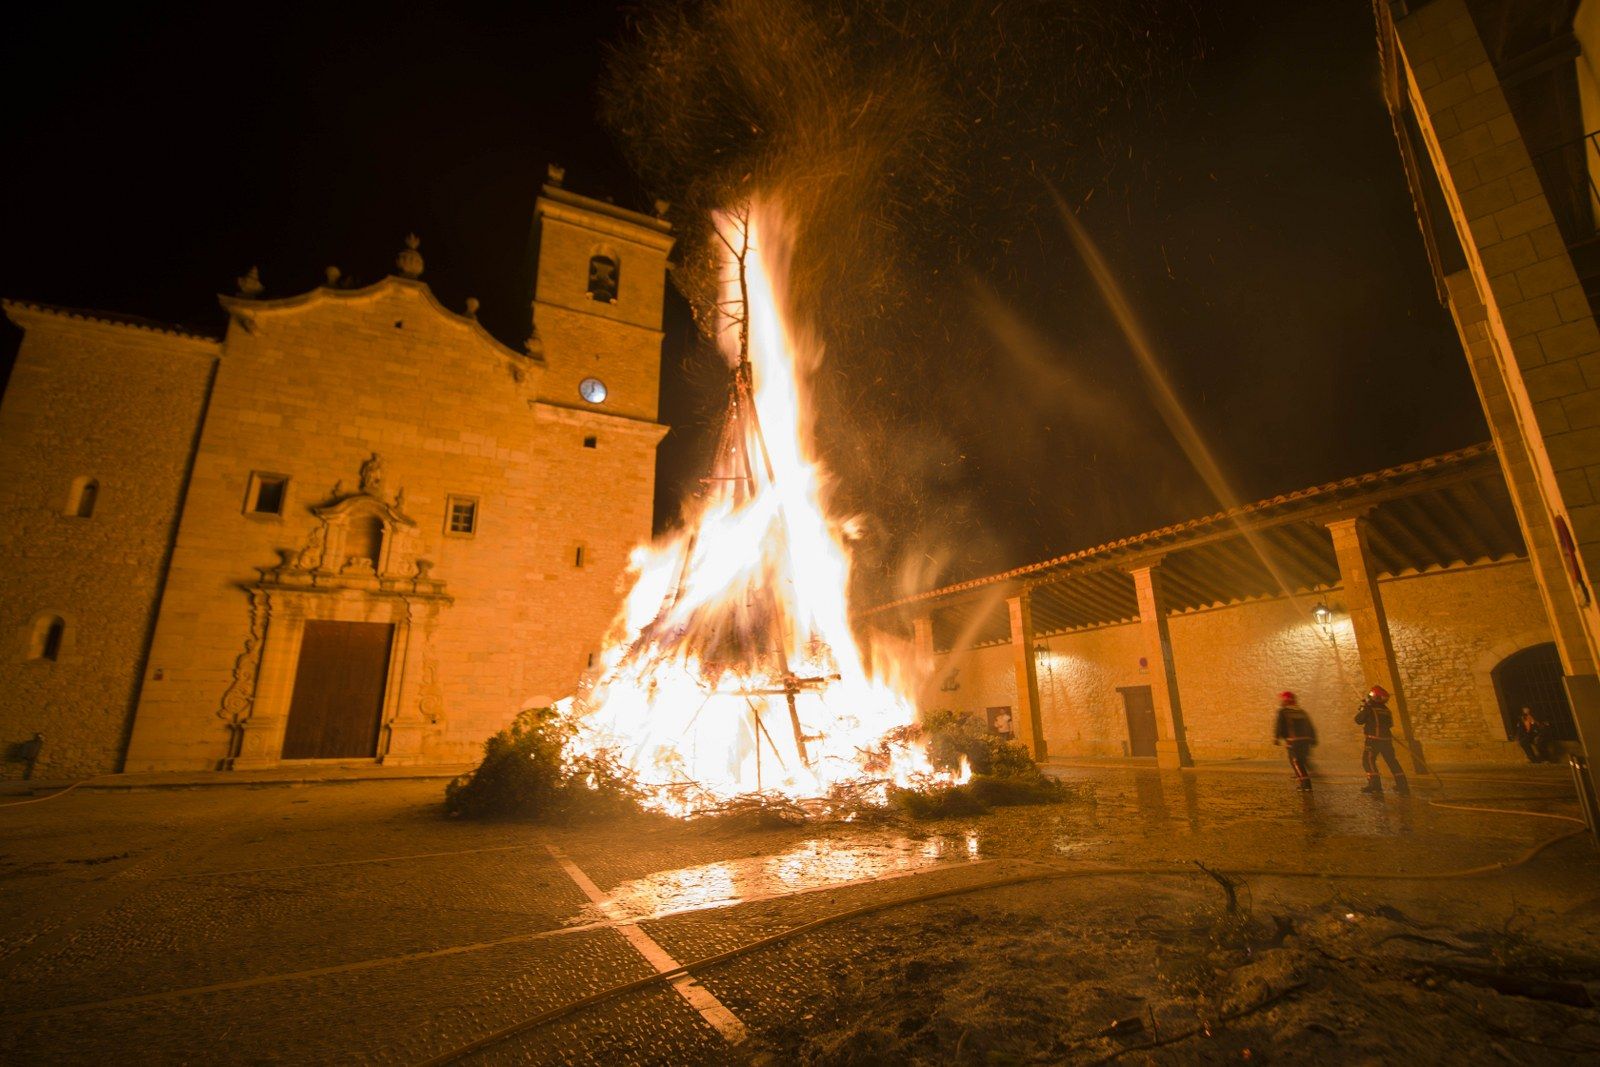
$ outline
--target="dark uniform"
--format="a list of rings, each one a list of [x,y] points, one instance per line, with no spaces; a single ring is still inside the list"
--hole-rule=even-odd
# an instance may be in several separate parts
[[[1522,747],[1531,763],[1555,762],[1551,752],[1550,736],[1550,725],[1535,718],[1529,709],[1525,709],[1515,728],[1515,738]]]
[[[1286,747],[1289,763],[1300,790],[1309,791],[1312,787],[1308,763],[1309,751],[1317,742],[1315,729],[1308,714],[1295,703],[1286,703],[1278,709],[1275,730],[1275,739],[1282,742]]]
[[[1402,795],[1409,795],[1408,782],[1395,755],[1392,729],[1393,717],[1382,698],[1370,693],[1362,702],[1354,721],[1364,729],[1365,740],[1362,763],[1368,780],[1363,792],[1381,795],[1382,787],[1377,764],[1380,758],[1385,762],[1394,778],[1396,791]]]

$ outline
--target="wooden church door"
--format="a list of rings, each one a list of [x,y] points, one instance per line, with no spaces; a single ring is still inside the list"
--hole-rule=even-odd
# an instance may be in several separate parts
[[[394,630],[393,624],[328,621],[306,622],[283,745],[282,759],[375,758]]]

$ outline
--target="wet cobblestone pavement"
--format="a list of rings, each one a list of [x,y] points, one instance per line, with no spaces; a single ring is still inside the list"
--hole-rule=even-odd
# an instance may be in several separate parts
[[[1520,923],[1540,938],[1600,954],[1600,859],[1580,835],[1507,870],[1460,879],[1436,876],[1515,860],[1574,826],[1555,818],[1458,809],[1476,806],[1571,817],[1577,812],[1564,771],[1514,767],[1428,779],[1412,798],[1364,798],[1354,777],[1325,779],[1311,798],[1293,793],[1283,775],[1248,769],[1169,773],[1114,767],[1060,768],[1072,791],[1067,803],[939,822],[747,830],[666,825],[561,828],[453,823],[441,817],[439,782],[401,781],[320,786],[76,793],[0,811],[0,1063],[422,1063],[459,1053],[462,1062],[561,1064],[787,1062],[807,1027],[846,1027],[839,1005],[891,992],[851,985],[893,964],[893,981],[936,991],[943,1010],[968,1012],[948,1045],[903,1058],[978,1063],[995,1046],[971,1013],[1026,1002],[1044,969],[1072,970],[1072,1013],[1050,1058],[1070,1061],[1105,1054],[1090,1032],[1143,1003],[1151,1028],[1162,1026],[1156,995],[1139,992],[1134,973],[1154,959],[1151,984],[1169,983],[1185,922],[1207,920],[1222,897],[1194,862],[1236,873],[1247,908],[1301,916],[1394,914],[1462,934]],[[463,1054],[478,1039],[659,970],[619,927],[635,923],[661,951],[685,963],[781,939],[695,973],[701,984],[751,1035],[734,1047],[683,994],[660,982],[591,1005]],[[986,974],[935,949],[980,944],[992,938],[1009,966]],[[1546,1062],[1530,1038],[1508,1046],[1508,1062]],[[596,905],[557,859],[564,855],[605,897]],[[784,937],[801,925],[852,910],[863,914]],[[822,1062],[851,1062],[817,1044],[806,1055]]]

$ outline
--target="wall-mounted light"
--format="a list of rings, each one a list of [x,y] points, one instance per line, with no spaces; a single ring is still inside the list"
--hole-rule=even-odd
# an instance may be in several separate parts
[[[1318,601],[1312,609],[1312,614],[1314,621],[1325,637],[1331,639],[1333,635],[1332,625],[1333,613],[1324,602]]]

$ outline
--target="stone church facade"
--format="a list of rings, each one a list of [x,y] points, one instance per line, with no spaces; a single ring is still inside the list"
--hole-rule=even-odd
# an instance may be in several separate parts
[[[10,301],[5,313],[26,332],[0,414],[0,639],[0,736],[6,777],[24,773],[28,741],[40,734],[34,776],[59,778],[109,772],[264,768],[299,759],[425,764],[465,762],[520,709],[572,691],[616,612],[629,550],[650,536],[656,446],[667,429],[656,421],[668,224],[565,191],[555,168],[536,205],[538,252],[533,336],[521,352],[499,343],[467,312],[443,308],[425,282],[415,241],[397,258],[398,273],[359,289],[330,284],[294,297],[266,299],[253,273],[223,303],[229,322],[222,338]]]

